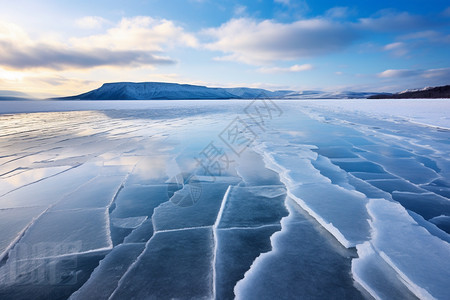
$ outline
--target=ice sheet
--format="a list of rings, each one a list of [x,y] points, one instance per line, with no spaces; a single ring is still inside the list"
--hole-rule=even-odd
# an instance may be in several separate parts
[[[45,211],[46,207],[30,207],[26,208],[0,209],[0,229],[1,227],[0,236],[0,262],[6,254],[10,247],[14,245],[14,241],[17,241],[21,236],[25,229],[41,214]]]
[[[286,196],[286,189],[282,186],[254,186],[250,187],[235,187],[230,190],[221,217],[220,221],[217,225],[217,229],[239,227],[244,228],[278,224],[282,217],[286,216],[287,212],[284,203]]]
[[[268,114],[263,127],[247,114],[250,101],[197,101],[54,103],[40,102],[41,107],[28,109],[79,110],[73,111],[0,116],[0,196],[0,220],[3,245],[14,246],[0,266],[0,274],[8,274],[11,266],[20,261],[25,268],[21,279],[0,288],[0,298],[24,299],[29,293],[43,298],[51,294],[66,298],[85,282],[104,255],[118,251],[122,255],[106,257],[104,268],[113,279],[105,294],[112,293],[111,286],[119,286],[114,297],[127,299],[134,293],[147,297],[233,297],[236,281],[243,279],[235,288],[248,298],[256,297],[355,298],[368,297],[353,286],[349,265],[355,257],[354,249],[345,249],[337,240],[347,247],[357,246],[360,260],[354,261],[353,276],[360,284],[359,289],[384,298],[408,298],[413,295],[439,294],[445,283],[440,282],[428,283],[438,277],[449,278],[437,265],[445,266],[448,257],[431,252],[447,239],[448,213],[445,207],[450,193],[449,130],[416,124],[394,111],[383,106],[383,115],[358,108],[358,103],[336,101],[325,107],[326,101],[276,101],[282,116]],[[32,274],[53,266],[63,266],[62,260],[76,258],[79,277],[73,287],[23,284]],[[223,141],[228,135],[221,134],[238,116],[257,136],[239,156]],[[232,159],[221,173],[210,173],[195,160],[212,142]],[[183,175],[195,175],[201,191],[197,200],[182,206],[174,195],[193,197]],[[284,190],[314,218],[293,209],[287,217],[283,204]],[[137,256],[137,251],[127,257],[125,248],[134,249],[134,243],[146,244],[145,254]],[[438,107],[438,113],[445,119],[445,102],[426,101],[428,108]],[[69,282],[75,276],[64,268],[58,282]],[[3,179],[16,179],[16,190],[11,192]],[[423,105],[424,102],[399,102],[392,100],[390,105]],[[96,283],[103,275],[85,286],[103,292]],[[26,230],[37,213],[48,210],[45,214]],[[43,170],[52,171],[38,178],[27,174],[38,174]],[[384,105],[388,103],[364,101],[364,105]],[[375,210],[372,198],[383,198]],[[416,261],[424,270],[412,270]],[[375,218],[386,213],[390,215],[381,221]],[[414,214],[413,210],[427,217],[428,221]],[[33,183],[31,177],[43,180]]]
[[[212,285],[213,237],[211,228],[204,228],[190,230],[156,233],[147,245],[146,249],[134,264],[119,282],[119,285],[110,299],[122,299],[127,298],[131,295],[138,299],[165,298],[171,299],[175,298],[194,299],[212,298]]]
[[[125,180],[125,176],[98,176],[80,187],[75,191],[62,199],[51,208],[52,211],[60,210],[77,209],[102,208],[108,207],[113,201],[115,196]]]
[[[93,299],[97,300],[104,299],[108,299],[117,287],[119,281],[142,252],[145,248],[145,244],[124,244],[116,247],[103,259],[85,284],[68,299],[72,300],[81,299]]]
[[[96,251],[103,249],[110,249],[112,246],[110,236],[108,215],[106,209],[90,209],[88,210],[76,210],[47,212],[34,222],[32,226],[28,229],[16,247],[33,249],[33,258],[40,258],[69,255],[68,254]],[[30,253],[23,254],[19,251],[15,251],[17,256],[13,259],[22,259],[22,256]],[[75,242],[80,247],[67,247]]]
[[[201,182],[201,194],[196,204],[187,207],[179,206],[170,201],[162,204],[156,208],[153,217],[154,226],[156,231],[171,230],[176,229],[206,226],[210,226],[214,225],[226,191],[229,185],[221,183],[217,183]]]
[[[344,248],[335,241],[333,237],[323,230],[306,212],[301,210],[292,200],[288,200],[287,205],[290,215],[282,220],[282,230],[274,235],[271,240],[273,250],[263,254],[256,259],[243,279],[237,283],[234,289],[237,299],[289,299],[293,297],[301,299],[324,298],[357,299],[362,298],[362,294],[354,287],[349,272],[352,252]],[[306,239],[310,242],[305,243]]]
[[[373,220],[371,224],[373,231],[373,237],[371,242],[373,246],[387,264],[396,271],[409,288],[417,297],[427,299],[445,299],[450,293],[450,286],[447,284],[450,277],[450,270],[446,262],[450,262],[450,244],[432,235],[425,229],[420,226],[411,218],[403,207],[399,204],[379,199],[371,199],[368,205],[368,209]]]

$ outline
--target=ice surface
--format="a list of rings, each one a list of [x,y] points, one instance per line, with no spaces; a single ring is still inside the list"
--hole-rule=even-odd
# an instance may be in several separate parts
[[[366,197],[362,194],[354,191],[350,191],[334,185],[326,184],[311,184],[297,187],[288,193],[297,201],[316,215],[322,224],[330,229],[332,233],[337,235],[338,240],[346,247],[351,247],[364,241],[369,239],[370,233],[368,220],[370,218],[366,211],[365,206],[368,201]]]
[[[441,215],[450,215],[450,200],[441,196],[431,193],[424,194],[420,194],[404,192],[392,192],[393,199],[401,204],[407,209],[413,211],[417,213],[427,220]]]
[[[65,167],[59,167],[39,168],[27,170],[28,169],[13,171],[0,176],[1,179],[0,184],[0,190],[3,195],[14,190],[18,188],[44,179],[65,171],[71,167]]]
[[[141,216],[139,217],[119,218],[112,218],[111,221],[113,226],[120,228],[134,229],[140,226],[146,221],[147,217],[148,216]]]
[[[401,179],[376,179],[374,180],[367,180],[367,182],[376,187],[389,193],[397,192],[420,193],[426,193],[426,190],[422,189],[419,187],[405,180]]]
[[[390,173],[405,179],[413,183],[418,184],[422,184],[431,182],[438,177],[437,173],[433,170],[424,166],[423,164],[415,159],[411,158],[386,157],[379,155],[371,153],[361,153],[361,155],[368,159],[381,165],[382,165],[385,170]]]
[[[201,195],[195,204],[187,207],[179,206],[170,201],[162,204],[156,208],[153,217],[154,226],[156,231],[171,230],[176,229],[214,225],[226,191],[229,185],[221,183],[217,183],[201,182]]]
[[[98,172],[98,166],[94,163],[88,163],[78,167],[70,169],[67,171],[54,177],[48,178],[36,183],[24,186],[1,197],[0,198],[0,208],[28,207],[31,206],[49,206],[56,203],[66,195],[74,191],[82,185],[96,176]],[[30,195],[34,195],[31,198]]]
[[[245,272],[249,269],[253,262],[260,254],[272,250],[270,238],[273,234],[281,229],[281,225],[277,225],[251,229],[218,230],[216,261],[215,266],[216,271],[215,282],[216,299],[233,299],[235,295],[233,291],[234,287],[239,280],[243,279]]]
[[[169,185],[151,185],[147,186],[139,185],[126,185],[119,193],[115,201],[113,210],[111,216],[115,218],[120,218],[137,217],[145,215],[151,217],[155,208],[161,204],[169,200],[168,193]]]
[[[13,242],[19,238],[28,225],[31,225],[32,221],[45,211],[46,207],[30,207],[26,208],[0,209],[0,229],[1,227],[0,236],[0,262],[6,254],[10,247],[13,246]]]
[[[87,183],[79,187],[79,189],[68,195],[52,207],[51,211],[59,210],[78,209],[101,208],[108,207],[113,201],[115,196],[125,179],[125,176],[98,176]]]
[[[200,299],[211,298],[213,289],[212,265],[213,257],[213,236],[211,228],[156,233],[147,245],[146,249],[121,280],[118,287],[110,299],[122,299],[127,298],[131,295],[137,299],[166,298]]]
[[[270,225],[279,224],[280,219],[288,214],[284,206],[284,202],[286,195],[286,191],[283,186],[253,186],[251,187],[235,187],[230,190],[229,194],[224,206],[220,221],[217,226],[220,230],[221,228],[240,227],[256,227],[266,225]]]
[[[105,209],[89,209],[87,210],[75,210],[47,212],[34,222],[33,226],[28,229],[16,247],[32,247],[36,250],[33,254],[33,258],[41,258],[68,255],[69,254],[78,253],[108,249],[112,247],[111,240],[109,234],[109,220]],[[76,243],[80,247],[65,247],[71,243]],[[15,259],[21,259],[20,252],[17,252],[18,257]]]
[[[418,299],[404,284],[396,271],[385,261],[381,257],[375,250],[369,242],[362,243],[364,244],[357,245],[358,257],[352,261],[352,272],[355,279],[362,287],[369,291],[371,295],[377,299],[397,299],[401,300],[406,299]]]
[[[256,117],[251,106],[265,107],[263,101],[226,101],[56,102],[6,103],[0,110],[32,110],[68,111],[0,116],[0,226],[0,248],[3,258],[0,264],[0,299],[27,299],[31,293],[37,299],[57,298],[65,299],[79,289],[78,297],[147,298],[234,298],[258,299],[273,298],[364,298],[401,299],[432,296],[439,299],[449,294],[444,279],[448,277],[448,256],[450,176],[450,130],[416,123],[436,124],[449,119],[445,114],[450,102],[434,101],[287,101],[268,102],[275,111]],[[230,160],[212,172],[199,163],[199,157],[208,158],[207,145],[214,145]],[[244,132],[253,140],[238,156],[233,148],[232,136]],[[240,132],[225,131],[238,117],[248,126]],[[424,122],[423,115],[433,112],[438,118]],[[423,112],[411,110],[426,105]]]
[[[373,246],[387,264],[396,271],[412,292],[419,298],[432,299],[445,299],[450,293],[450,286],[447,284],[450,277],[450,270],[447,263],[450,261],[450,244],[430,234],[427,230],[420,226],[411,218],[403,207],[399,204],[379,199],[372,199],[368,205],[369,212],[372,217],[373,238],[371,242]]]
[[[263,254],[254,261],[250,269],[242,280],[238,282],[234,290],[237,299],[289,299],[293,297],[301,299],[318,299],[332,297],[338,299],[357,299],[362,298],[361,293],[353,286],[353,282],[349,274],[352,251],[347,250],[340,245],[313,220],[306,212],[301,210],[292,200],[288,200],[287,205],[290,215],[282,220],[282,230],[274,235],[271,239],[273,250]]]
[[[88,280],[78,291],[71,295],[70,299],[74,300],[77,299],[93,299],[97,300],[104,299],[108,299],[117,287],[119,281],[126,272],[135,261],[145,248],[145,244],[123,244],[114,248],[100,263],[99,267],[97,267]]]
[[[450,235],[450,216],[440,215],[429,220],[429,222],[433,223],[434,224],[441,229],[446,232]]]

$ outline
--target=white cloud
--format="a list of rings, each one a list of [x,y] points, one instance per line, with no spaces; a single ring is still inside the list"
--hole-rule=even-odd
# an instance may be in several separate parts
[[[403,35],[399,37],[402,40],[422,40],[427,42],[431,42],[440,44],[444,43],[450,43],[450,34],[446,34],[432,30],[424,30],[426,31],[421,31],[415,32],[408,34]]]
[[[135,18],[124,18],[115,26],[108,29],[105,33],[78,38],[69,38],[63,41],[49,38],[43,39],[31,39],[26,32],[16,25],[8,23],[0,23],[0,66],[16,69],[45,68],[49,69],[78,68],[89,68],[101,66],[131,66],[173,64],[173,60],[164,55],[164,51],[173,46],[184,46],[197,47],[197,41],[194,36],[185,32],[182,28],[167,20],[158,20],[147,17],[137,17]]]
[[[399,56],[403,56],[407,54],[409,52],[406,44],[402,42],[395,42],[386,45],[382,48],[386,51],[391,51],[394,55]]]
[[[348,16],[349,14],[349,8],[347,7],[334,7],[328,10],[327,11],[325,15],[330,18],[344,18]]]
[[[183,28],[174,24],[173,22],[165,19],[160,20],[144,16],[130,18],[124,18],[115,26],[108,29],[105,33],[86,37],[70,39],[71,44],[77,47],[86,48],[104,48],[118,50],[128,50],[130,49],[148,51],[162,51],[164,48],[177,45],[181,45],[193,47],[197,46],[198,42],[194,35],[185,32]]]
[[[238,16],[241,15],[245,14],[247,9],[247,7],[243,5],[239,5],[235,6],[234,10],[234,14]]]
[[[290,5],[290,0],[274,0],[275,3],[279,3],[287,6]]]
[[[303,20],[287,24],[283,23],[278,23],[271,20],[267,20],[260,22],[247,18],[242,18],[231,20],[219,27],[209,29],[203,32],[217,40],[206,45],[207,49],[225,52],[224,56],[217,58],[220,60],[230,60],[259,65],[271,62],[283,60],[293,60],[338,51],[350,44],[358,38],[358,33],[351,27],[337,22],[333,22],[322,18]]]
[[[283,73],[296,72],[300,72],[309,70],[313,69],[313,66],[310,64],[305,64],[299,65],[297,64],[290,67],[282,68],[282,67],[262,68],[258,69],[259,72],[264,73]]]
[[[404,47],[404,43],[400,42],[396,42],[394,43],[389,44],[385,46],[384,45],[384,50],[394,50]]]
[[[101,17],[97,16],[86,16],[84,17],[76,20],[75,22],[78,27],[84,29],[99,29],[103,27],[103,25],[107,24],[108,22],[107,20]]]
[[[422,16],[412,15],[406,12],[400,13],[396,13],[389,11],[382,11],[378,13],[378,15],[373,17],[367,18],[363,18],[359,19],[359,27],[362,29],[374,31],[388,31],[386,32],[405,31],[403,30],[409,31],[413,30],[417,28],[421,28],[427,22]]]
[[[378,74],[378,77],[383,78],[402,78],[407,77],[414,76],[418,74],[418,72],[414,70],[402,69],[388,69]]]
[[[383,78],[396,78],[417,77],[426,78],[430,79],[437,78],[445,78],[448,83],[448,78],[450,78],[450,68],[439,68],[437,69],[428,69],[424,70],[416,69],[389,69],[382,72],[378,74],[378,77]]]

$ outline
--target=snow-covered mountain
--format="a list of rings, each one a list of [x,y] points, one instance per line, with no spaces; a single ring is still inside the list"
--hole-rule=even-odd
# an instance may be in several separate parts
[[[249,88],[241,87],[239,88],[225,88],[226,91],[234,95],[238,98],[248,99],[259,98],[283,98],[295,92],[289,90],[271,91],[263,89]]]
[[[211,99],[260,99],[264,98],[279,99],[334,99],[365,98],[376,93],[352,92],[334,92],[312,91],[299,91],[299,92],[288,90],[271,91],[263,89],[241,87],[235,88],[213,88],[202,86],[172,83],[150,82],[137,83],[127,82],[119,82],[115,83],[105,83],[99,88],[79,95],[66,97],[55,98],[59,100],[158,100]]]
[[[150,100],[154,99],[159,100],[192,99],[243,99],[266,98],[281,98],[289,94],[293,93],[293,91],[271,91],[263,89],[258,89],[241,87],[237,88],[212,88],[204,86],[172,83],[150,82],[137,83],[127,82],[119,82],[115,83],[105,83],[99,88],[79,95],[66,97],[56,98],[62,100]]]
[[[313,91],[302,91],[300,92],[295,92],[285,95],[284,98],[291,99],[364,99],[377,93],[365,92],[361,92],[345,91],[335,92]]]
[[[204,86],[200,86],[184,84],[153,82],[136,83],[126,82],[119,82],[117,83],[105,83],[99,88],[86,93],[75,96],[58,98],[59,99],[73,100],[77,99],[84,100],[139,100],[164,99],[168,100],[179,99],[222,99],[268,97],[274,97],[277,93],[260,89],[240,88],[227,89],[223,88],[211,88]]]
[[[426,87],[421,89],[407,90],[398,93],[390,94],[380,94],[369,97],[371,99],[396,99],[419,98],[450,98],[450,84],[445,86],[431,87]]]

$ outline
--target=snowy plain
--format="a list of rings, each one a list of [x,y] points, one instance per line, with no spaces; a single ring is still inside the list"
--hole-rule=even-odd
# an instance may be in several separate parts
[[[126,298],[243,299],[332,299],[447,299],[449,294],[450,257],[450,100],[279,100],[259,99],[254,101],[236,100],[140,101],[0,101],[0,299],[26,299],[31,292],[38,299],[122,299]]]

